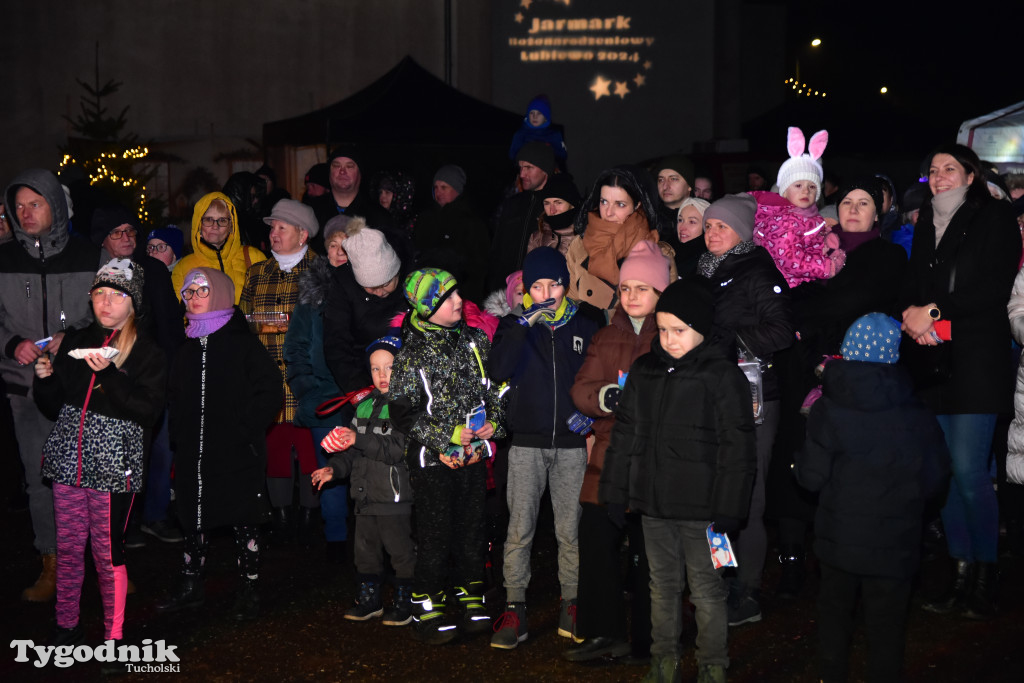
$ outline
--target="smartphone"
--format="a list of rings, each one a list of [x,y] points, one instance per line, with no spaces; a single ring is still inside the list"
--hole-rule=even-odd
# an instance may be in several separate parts
[[[938,338],[942,341],[951,341],[951,323],[947,320],[941,320],[934,322],[933,327]]]

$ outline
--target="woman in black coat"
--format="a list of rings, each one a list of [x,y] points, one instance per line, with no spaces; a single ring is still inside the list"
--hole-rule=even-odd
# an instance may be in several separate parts
[[[898,317],[897,300],[907,265],[906,251],[882,238],[879,221],[883,202],[882,187],[876,178],[866,177],[846,184],[836,196],[840,224],[834,229],[847,256],[846,265],[833,278],[807,282],[791,290],[797,335],[794,345],[775,359],[781,387],[781,421],[768,478],[768,516],[779,521],[779,561],[783,565],[777,596],[796,597],[802,587],[804,576],[804,539],[815,508],[814,497],[793,480],[794,453],[804,444],[806,418],[800,414],[801,405],[808,393],[820,383],[815,371],[825,355],[838,355],[847,328],[859,317],[870,312],[881,312]]]
[[[767,545],[763,516],[765,505],[765,479],[779,419],[779,395],[778,379],[772,366],[775,354],[792,345],[794,332],[789,289],[768,251],[752,243],[754,216],[757,204],[752,196],[746,193],[725,196],[707,208],[704,214],[705,238],[708,250],[698,261],[697,272],[709,279],[715,292],[715,307],[712,344],[732,359],[737,357],[737,348],[744,348],[759,359],[763,376],[763,422],[756,427],[757,470],[747,523],[733,543],[738,562],[737,579],[730,584],[729,623],[735,625],[761,620],[759,593]]]
[[[935,150],[929,158],[929,185],[934,197],[922,207],[915,233],[908,275],[900,297],[904,336],[901,353],[915,378],[920,395],[939,418],[951,453],[953,478],[942,516],[950,556],[956,561],[956,581],[949,594],[924,606],[935,612],[961,611],[972,619],[992,616],[998,533],[998,508],[988,469],[997,414],[1010,411],[1014,376],[1009,354],[1010,332],[1006,309],[1021,255],[1021,237],[1009,204],[990,197],[979,159],[973,151],[961,145],[946,145]]]
[[[233,613],[238,620],[254,619],[258,613],[257,586],[259,554],[259,525],[268,519],[270,507],[266,494],[266,430],[283,404],[282,373],[234,304],[234,285],[230,278],[215,268],[194,268],[186,275],[181,295],[188,309],[187,341],[179,351],[170,380],[170,431],[175,448],[175,471],[178,518],[185,533],[185,556],[182,579],[177,589],[157,608],[165,612],[202,604],[204,597],[202,570],[207,549],[204,531],[221,526],[233,526],[242,585]]]

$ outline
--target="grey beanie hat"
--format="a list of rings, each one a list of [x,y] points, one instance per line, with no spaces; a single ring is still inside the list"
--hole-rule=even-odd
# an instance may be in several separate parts
[[[354,277],[360,286],[372,288],[384,285],[397,275],[401,267],[401,261],[381,231],[366,227],[365,221],[355,216],[347,226],[347,237],[344,243],[344,247],[352,267]]]
[[[271,225],[273,220],[278,220],[306,231],[311,239],[319,231],[319,225],[314,212],[311,207],[298,201],[289,199],[281,199],[274,206],[270,215],[263,219],[264,223]]]
[[[741,237],[742,241],[751,241],[753,236],[754,221],[757,203],[753,196],[747,193],[740,193],[724,196],[710,205],[704,212],[704,222],[714,219],[722,221]]]
[[[463,194],[466,181],[466,173],[462,168],[456,165],[449,164],[441,167],[437,170],[433,179],[434,182],[440,181],[450,185],[459,195]]]

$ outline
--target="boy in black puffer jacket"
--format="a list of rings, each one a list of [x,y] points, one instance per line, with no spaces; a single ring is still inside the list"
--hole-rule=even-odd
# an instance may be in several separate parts
[[[510,518],[504,551],[503,571],[508,605],[497,626],[490,646],[502,649],[513,649],[528,636],[525,602],[531,575],[530,558],[540,501],[546,487],[550,490],[558,549],[558,572],[562,601],[557,634],[566,637],[574,636],[579,557],[578,548],[578,528],[582,510],[579,500],[587,459],[585,437],[571,430],[566,421],[576,412],[570,390],[585,359],[590,338],[605,324],[604,313],[586,303],[576,303],[565,296],[569,275],[564,255],[550,247],[539,247],[528,254],[523,265],[524,311],[515,311],[503,318],[496,333],[489,369],[495,381],[509,381],[511,388],[508,411],[512,443],[508,458],[508,498]]]
[[[359,594],[354,605],[344,615],[347,620],[363,621],[382,616],[385,626],[402,626],[412,621],[411,594],[416,558],[415,545],[411,535],[412,491],[408,469],[404,460],[406,437],[394,427],[389,417],[388,394],[394,357],[402,345],[395,329],[394,334],[383,337],[367,347],[367,357],[375,390],[357,406],[351,427],[336,427],[321,442],[325,452],[336,453],[324,467],[313,472],[310,478],[318,490],[333,479],[349,479],[357,520],[355,532],[354,558],[360,584]],[[395,591],[392,605],[387,611],[382,607],[381,576],[384,569],[384,550],[388,551],[395,574]]]
[[[693,277],[670,284],[655,306],[659,334],[650,351],[632,364],[620,401],[597,493],[614,524],[624,525],[626,508],[641,514],[651,581],[652,660],[648,680],[680,681],[681,596],[688,583],[696,610],[698,682],[723,681],[729,661],[727,646],[727,586],[712,562],[707,532],[712,523],[716,532],[734,533],[747,515],[756,467],[753,410],[749,383],[736,363],[704,339],[711,334],[713,315],[712,295],[706,282]]]
[[[801,486],[821,494],[815,522],[816,550],[822,574],[818,605],[820,673],[824,680],[846,680],[858,589],[861,595],[869,645],[867,679],[873,681],[900,681],[905,639],[905,626],[913,579],[918,568],[925,503],[944,492],[949,472],[949,457],[943,433],[935,417],[914,395],[913,383],[903,367],[895,365],[899,357],[900,324],[882,313],[870,313],[856,320],[847,332],[842,348],[843,360],[829,363],[823,377],[823,397],[811,407],[804,450],[796,456],[795,475]]]

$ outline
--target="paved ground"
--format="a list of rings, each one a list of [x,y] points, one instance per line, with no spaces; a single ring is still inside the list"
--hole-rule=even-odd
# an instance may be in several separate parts
[[[582,681],[593,683],[640,680],[647,667],[613,663],[571,664],[558,657],[568,642],[556,635],[557,593],[553,531],[546,516],[534,550],[534,582],[530,594],[530,639],[513,652],[491,649],[485,636],[433,648],[412,641],[409,630],[346,621],[340,617],[353,597],[353,569],[325,562],[323,544],[267,546],[263,571],[263,617],[257,622],[239,626],[229,615],[235,585],[233,543],[228,536],[215,537],[211,547],[207,605],[195,611],[170,615],[157,614],[153,603],[170,586],[180,565],[180,548],[151,539],[145,548],[129,551],[129,572],[139,591],[128,599],[126,638],[163,640],[177,646],[181,673],[161,675],[189,681],[290,681],[294,680],[361,681]],[[911,681],[1024,681],[1024,617],[1023,560],[1006,558],[1002,562],[1002,612],[993,622],[973,623],[924,613],[919,607],[922,593],[934,588],[943,564],[928,563],[910,618],[906,677]],[[815,619],[813,603],[817,579],[810,578],[803,601],[781,602],[768,592],[764,598],[764,621],[731,631],[731,682],[815,681]],[[53,627],[53,606],[19,602],[17,593],[34,578],[39,568],[31,547],[27,512],[9,513],[0,531],[7,552],[0,573],[3,644],[17,638],[46,642]],[[0,659],[0,681],[100,680],[98,665],[92,662],[62,669],[15,662],[13,649]],[[100,603],[93,577],[87,577],[82,616],[89,642],[97,645],[102,636]],[[689,620],[685,634],[684,681],[696,677],[692,649],[694,625]],[[854,662],[856,681],[863,675],[863,643],[858,639]],[[124,676],[117,680],[152,680],[153,673]],[[770,564],[766,586],[774,584],[777,571]]]

